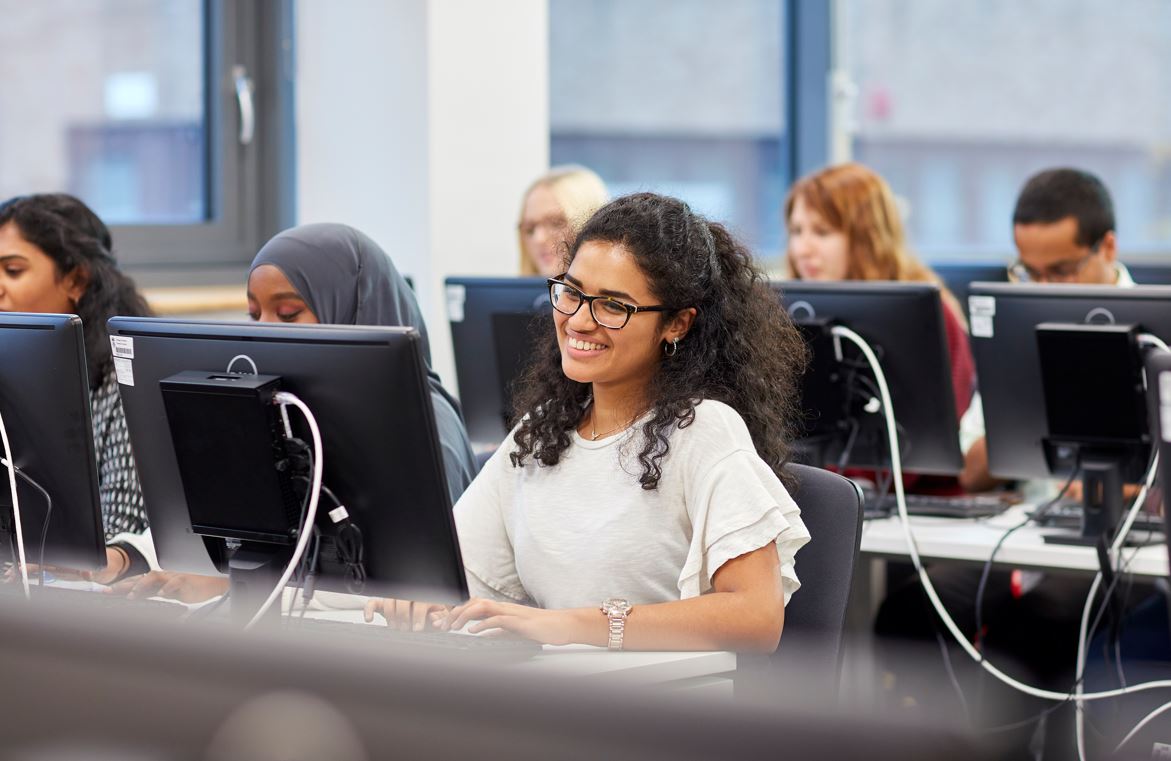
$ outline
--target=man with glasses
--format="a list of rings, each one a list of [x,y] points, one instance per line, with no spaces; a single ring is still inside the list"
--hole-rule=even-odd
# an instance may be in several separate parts
[[[1129,273],[1117,259],[1115,224],[1111,197],[1102,182],[1092,174],[1078,169],[1060,168],[1043,171],[1029,179],[1018,197],[1013,217],[1014,242],[1018,251],[1018,259],[1009,268],[1009,276],[1017,282],[1094,284],[1127,286],[1134,285]]]
[[[1007,270],[1013,282],[1114,285],[1133,288],[1134,282],[1125,265],[1118,261],[1113,206],[1110,194],[1100,179],[1085,170],[1058,168],[1040,172],[1029,179],[1018,197],[1013,216],[1013,232],[1018,258]],[[961,447],[965,453],[965,466],[960,478],[961,487],[970,492],[990,489],[1001,483],[989,475],[982,408],[978,392],[961,422]]]
[[[1096,176],[1074,168],[1055,168],[1033,175],[1020,191],[1013,214],[1013,235],[1018,257],[1008,268],[1010,280],[1021,283],[1135,286],[1130,274],[1117,257],[1113,204],[1108,190]],[[983,605],[985,629],[994,633],[984,645],[1033,669],[1031,677],[1055,687],[1066,686],[1064,669],[1074,660],[1069,645],[1075,643],[1081,609],[1090,581],[1074,577],[1048,579],[1038,572],[994,571],[987,581]],[[922,590],[914,579],[890,593],[877,614],[876,633],[888,637],[930,637],[935,634],[934,613],[925,610]],[[959,481],[966,492],[989,490],[1003,483],[989,475],[982,404],[978,391],[961,421],[961,448],[965,453],[965,465]],[[953,564],[934,564],[929,573],[942,601],[968,635],[975,636],[975,623],[971,614],[981,576],[979,569]],[[1034,500],[1049,497],[1060,485],[1039,481],[1027,484],[1023,490]],[[1003,692],[1003,701],[1014,697],[1010,692]]]

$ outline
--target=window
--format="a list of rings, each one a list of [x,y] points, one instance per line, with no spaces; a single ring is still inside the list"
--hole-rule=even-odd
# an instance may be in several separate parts
[[[851,124],[835,125],[850,132],[853,158],[882,173],[906,202],[909,233],[916,248],[931,259],[1012,256],[1011,217],[1017,193],[1030,174],[1053,166],[1076,166],[1098,174],[1111,191],[1115,205],[1121,255],[1130,260],[1166,251],[1171,241],[1171,6],[1162,0],[1054,0],[1026,3],[1003,0],[974,4],[937,3],[932,0],[840,0],[836,45],[838,65],[854,84]]]
[[[260,58],[277,47],[262,40],[262,13],[278,22],[287,5],[217,0],[40,0],[33,2],[5,2],[5,23],[0,29],[0,64],[6,84],[0,92],[0,196],[65,190],[82,198],[112,227],[119,258],[131,268],[181,265],[185,268],[246,263],[278,221],[279,211],[266,220],[259,196],[260,153],[273,133],[254,130],[249,141],[241,110],[253,106],[253,127],[268,117],[259,108],[261,96],[279,88],[280,82],[266,72],[280,68]],[[273,182],[280,182],[278,167],[268,167]],[[237,104],[237,76],[245,102]]]
[[[580,163],[598,171],[614,195],[646,189],[678,196],[711,219],[725,222],[759,254],[774,260],[779,256],[781,234],[780,209],[787,182],[783,169],[782,0],[730,0],[716,4],[705,0],[550,0],[550,88],[551,164]]]

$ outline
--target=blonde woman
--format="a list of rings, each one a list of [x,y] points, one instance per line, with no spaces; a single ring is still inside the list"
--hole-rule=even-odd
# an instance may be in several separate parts
[[[596,173],[584,167],[576,165],[566,165],[553,168],[539,178],[526,190],[518,224],[521,275],[549,277],[560,275],[564,271],[567,241],[571,240],[576,229],[609,199],[604,183]]]

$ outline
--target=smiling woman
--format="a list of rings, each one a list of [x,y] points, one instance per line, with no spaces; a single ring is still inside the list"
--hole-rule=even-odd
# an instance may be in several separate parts
[[[796,381],[805,363],[805,347],[747,252],[721,225],[709,223],[679,200],[652,194],[635,194],[608,203],[587,221],[568,252],[568,272],[549,281],[553,315],[534,362],[517,385],[517,429],[486,465],[455,508],[457,528],[473,600],[452,610],[374,601],[369,607],[395,624],[507,631],[546,643],[587,643],[618,649],[703,649],[769,651],[776,647],[783,625],[785,604],[798,587],[794,555],[810,538],[779,475],[788,457]]]

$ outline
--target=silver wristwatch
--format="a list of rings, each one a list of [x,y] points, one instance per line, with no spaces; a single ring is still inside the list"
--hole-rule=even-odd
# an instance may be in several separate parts
[[[608,598],[601,603],[600,609],[607,616],[609,624],[608,649],[616,651],[623,649],[624,632],[626,620],[632,610],[632,606],[626,599],[616,598]]]

